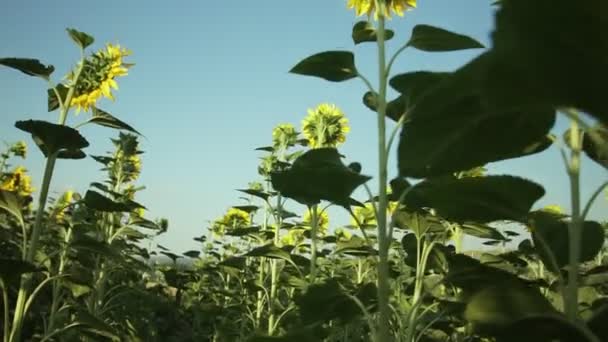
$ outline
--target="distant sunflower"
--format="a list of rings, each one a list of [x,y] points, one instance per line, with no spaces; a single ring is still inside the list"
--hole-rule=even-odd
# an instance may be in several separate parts
[[[243,210],[236,208],[230,208],[223,218],[222,223],[229,228],[240,228],[247,227],[251,225],[251,221],[249,213]]]
[[[19,166],[10,173],[5,174],[2,184],[0,185],[0,189],[7,191],[12,191],[17,193],[22,196],[30,196],[34,190],[31,185],[31,177],[26,173],[27,171],[23,166]]]
[[[399,16],[403,16],[406,11],[416,7],[418,1],[414,0],[386,0],[386,6],[383,15],[387,18],[391,19],[391,13],[395,13]],[[368,17],[374,14],[374,19],[377,20],[379,15],[374,0],[348,0],[347,5],[349,9],[355,9],[356,16],[368,15]]]
[[[281,242],[283,245],[296,246],[302,243],[305,239],[304,234],[305,230],[301,229],[290,229],[287,234],[281,237]]]
[[[69,191],[64,192],[61,197],[57,200],[55,207],[55,219],[59,222],[63,222],[66,214],[67,208],[71,203],[73,200],[73,196],[74,194],[72,190],[67,190]]]
[[[317,216],[317,229],[318,235],[322,236],[326,235],[327,231],[329,227],[329,214],[325,211],[317,211],[318,215]],[[303,223],[309,226],[313,225],[312,224],[312,212],[309,210],[307,210],[303,218]]]
[[[350,130],[347,119],[342,111],[334,104],[323,103],[314,109],[309,109],[308,114],[302,122],[302,131],[305,137],[308,141],[311,148],[331,147],[335,147],[345,142],[346,135]]]
[[[272,136],[273,146],[277,147],[285,148],[296,145],[298,133],[295,128],[292,124],[279,124],[274,128],[272,132]]]
[[[70,105],[76,108],[77,113],[81,110],[88,111],[102,96],[113,100],[114,98],[111,89],[117,90],[119,88],[114,78],[128,75],[128,68],[132,65],[123,62],[123,57],[130,55],[130,51],[117,45],[108,44],[105,49],[102,49],[85,59],[83,67],[79,78],[75,87],[75,91],[72,99]],[[74,83],[75,80],[75,71],[72,71],[66,78]]]
[[[10,152],[14,154],[14,155],[22,158],[26,158],[27,152],[27,145],[24,141],[20,141],[13,144],[10,148]]]

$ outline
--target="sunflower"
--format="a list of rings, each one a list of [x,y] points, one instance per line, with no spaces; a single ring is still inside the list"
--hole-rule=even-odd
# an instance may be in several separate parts
[[[10,173],[5,174],[0,189],[7,191],[12,191],[17,193],[22,196],[30,196],[34,190],[31,185],[31,177],[25,173],[28,171],[23,167],[19,166]]]
[[[338,241],[345,242],[350,241],[352,237],[352,233],[346,229],[341,228],[337,228],[334,234],[336,237]]]
[[[304,234],[305,230],[301,229],[290,229],[286,235],[285,235],[281,238],[281,242],[283,245],[296,246],[302,243],[305,239]]]
[[[291,124],[279,124],[273,129],[272,133],[273,147],[277,148],[285,148],[293,146],[296,144],[297,140],[298,133],[296,132],[295,127]]]
[[[123,63],[123,57],[130,55],[130,51],[117,45],[108,44],[105,49],[102,49],[85,59],[77,84],[73,85],[75,89],[73,97],[69,105],[76,108],[77,114],[81,110],[87,111],[96,104],[101,97],[105,97],[114,100],[111,89],[117,90],[118,86],[115,80],[116,77],[126,76],[128,73],[128,69],[132,64]],[[68,81],[75,82],[76,72],[72,71],[67,77]]]
[[[369,17],[373,12],[374,16],[374,20],[378,20],[379,13],[376,9],[376,0],[348,0],[347,6],[350,9],[354,8],[357,16],[367,15]],[[385,0],[386,4],[383,15],[390,19],[391,17],[391,12],[395,13],[400,16],[404,16],[405,11],[409,10],[416,7],[416,0]]]
[[[27,146],[25,142],[23,141],[19,141],[11,146],[10,148],[10,152],[14,155],[22,158],[26,158],[27,152]]]
[[[350,131],[347,120],[343,112],[335,105],[326,103],[322,103],[317,108],[308,110],[308,115],[302,122],[302,132],[308,141],[311,148],[331,147],[335,147],[344,142],[346,138],[346,134]]]
[[[227,212],[222,219],[222,223],[226,226],[232,228],[240,228],[247,227],[251,225],[251,221],[249,213],[243,210],[236,208],[230,208]]]
[[[329,214],[325,211],[317,211],[317,229],[318,235],[322,236],[326,235],[329,225]],[[312,224],[312,212],[309,210],[307,210],[303,218],[303,223],[310,227]]]
[[[374,207],[373,203],[367,202],[364,207],[356,207],[353,209],[353,213],[356,218],[351,218],[351,226],[358,226],[357,220],[361,224],[363,228],[372,228],[377,226],[377,220],[375,216]],[[395,201],[389,201],[387,208],[387,217],[391,217],[398,207],[399,202]]]
[[[73,196],[74,194],[72,190],[67,190],[69,191],[64,192],[60,198],[57,201],[55,205],[55,219],[59,222],[63,222],[66,214],[67,208],[71,203],[73,200]]]

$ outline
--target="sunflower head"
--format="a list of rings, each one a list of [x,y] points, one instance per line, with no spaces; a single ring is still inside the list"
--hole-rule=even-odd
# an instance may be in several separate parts
[[[116,179],[120,176],[121,180],[126,183],[135,181],[139,176],[141,172],[142,161],[140,156],[143,152],[139,150],[139,143],[136,135],[120,133],[119,139],[111,139],[116,148],[116,151],[112,162],[111,162],[109,170],[111,179]]]
[[[329,214],[324,210],[322,211],[317,211],[317,231],[319,236],[325,236],[329,227]],[[306,226],[311,227],[312,223],[312,211],[308,210],[304,213],[303,222]]]
[[[4,174],[0,188],[2,190],[15,192],[24,197],[29,196],[33,193],[34,189],[31,185],[31,177],[27,175],[27,171],[24,167],[20,166],[9,173]]]
[[[297,246],[302,243],[305,239],[304,234],[305,230],[303,229],[290,229],[287,234],[282,237],[280,242],[284,245]]]
[[[242,228],[250,226],[251,224],[250,214],[243,210],[236,208],[230,208],[227,212],[222,219],[223,224],[228,227],[233,228]]]
[[[377,225],[377,221],[375,216],[373,204],[369,202],[363,207],[358,206],[353,208],[353,213],[356,218],[351,218],[351,224],[354,226],[358,226],[357,220],[365,228],[375,226]]]
[[[308,141],[311,148],[331,147],[335,147],[344,142],[347,134],[350,130],[347,119],[342,111],[336,106],[332,104],[324,103],[313,109],[309,109],[308,114],[302,122],[302,131],[305,137]]]
[[[385,0],[385,7],[382,12],[383,16],[390,19],[391,17],[391,13],[395,13],[399,16],[403,17],[405,12],[416,7],[417,0]],[[369,18],[373,14],[375,20],[378,20],[380,12],[376,7],[375,0],[348,0],[347,5],[349,9],[354,9],[357,16],[367,15]]]
[[[81,110],[87,111],[96,104],[100,98],[105,97],[114,100],[111,89],[117,90],[118,86],[115,79],[128,74],[128,69],[133,64],[124,63],[122,59],[132,53],[128,50],[117,45],[107,44],[106,48],[96,52],[84,60],[79,78],[76,81],[76,70],[71,71],[67,76],[70,86],[74,87],[74,94],[70,106],[75,107],[77,113]]]
[[[297,142],[298,133],[295,128],[292,124],[279,124],[273,129],[272,134],[273,147],[283,149],[294,146]]]
[[[352,233],[346,229],[342,228],[339,228],[335,230],[335,235],[338,241],[345,242],[350,241],[352,237]]]

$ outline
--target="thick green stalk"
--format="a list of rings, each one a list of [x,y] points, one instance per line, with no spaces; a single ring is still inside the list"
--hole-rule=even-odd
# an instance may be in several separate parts
[[[386,102],[387,82],[385,48],[385,19],[383,15],[386,4],[381,0],[376,0],[377,10],[379,14],[377,33],[378,56],[379,88],[377,119],[378,130],[379,192],[377,223],[378,227],[379,259],[377,267],[378,277],[378,303],[379,309],[377,337],[376,338],[377,342],[387,342],[392,341],[390,330],[389,283],[388,260],[389,244],[387,232],[387,219],[386,215],[387,201],[387,163],[386,140],[386,124],[385,120],[386,112]]]
[[[571,202],[571,220],[569,224],[569,259],[568,280],[566,292],[565,305],[565,311],[567,316],[570,321],[575,322],[578,320],[578,276],[580,257],[581,243],[582,223],[580,200],[580,172],[581,160],[580,156],[582,147],[578,122],[571,119],[570,140],[571,153],[569,163],[567,168],[570,182]]]

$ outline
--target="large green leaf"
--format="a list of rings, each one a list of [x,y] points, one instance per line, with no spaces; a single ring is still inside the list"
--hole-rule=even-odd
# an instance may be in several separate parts
[[[608,8],[605,0],[588,0],[582,5],[573,6],[570,0],[511,0],[502,2],[496,17],[495,30],[492,35],[493,49],[492,47],[493,65],[488,74],[485,89],[490,95],[492,101],[504,107],[515,107],[532,103],[545,103],[555,107],[577,107],[608,124],[608,105],[602,85],[608,83],[608,63],[606,59],[608,48],[608,41],[602,33],[608,31],[608,21],[604,19]]]
[[[333,148],[311,149],[296,159],[290,169],[283,171],[270,173],[273,187],[285,196],[304,204],[310,205],[318,203],[323,199],[346,207],[352,203],[350,196],[355,189],[371,178],[360,174],[345,166],[340,159],[341,155]]]
[[[410,177],[427,177],[465,170],[492,162],[539,152],[547,148],[551,142],[546,136],[555,123],[555,111],[549,107],[521,107],[510,109],[501,108],[497,109],[486,105],[485,100],[480,96],[482,84],[479,80],[486,71],[488,55],[484,54],[445,78],[423,93],[408,112],[408,118],[403,126],[398,152],[398,162],[400,175]]]
[[[377,42],[377,31],[371,22],[366,20],[358,21],[353,27],[352,32],[352,39],[355,44],[359,44],[365,42]],[[384,34],[384,40],[387,41],[391,39],[394,35],[394,31],[389,29],[385,29]]]
[[[608,326],[606,323],[608,320],[608,304],[605,304],[595,309],[592,315],[587,322],[589,329],[598,337],[600,341],[608,341]]]
[[[83,49],[84,49],[94,43],[94,38],[91,36],[85,33],[72,28],[67,28],[66,30],[71,39],[79,46]]]
[[[482,223],[500,220],[512,220],[519,221],[524,220],[532,205],[546,193],[542,186],[527,180],[516,177],[503,175],[501,176],[471,177],[459,179],[455,178],[447,178],[432,180],[427,180],[414,185],[404,198],[404,202],[408,207],[417,208],[434,208],[438,215],[452,221],[463,222],[472,221]]]
[[[451,51],[468,49],[483,48],[484,46],[474,39],[467,36],[451,32],[447,30],[440,28],[427,25],[416,25],[413,29],[408,45],[413,47],[419,50],[431,52]]]
[[[362,314],[360,310],[352,299],[347,296],[336,279],[327,279],[324,282],[310,285],[305,292],[299,297],[295,299],[297,305],[298,305],[302,321],[306,324],[321,322],[338,319],[348,321]]]
[[[121,254],[119,250],[106,243],[84,235],[81,235],[76,238],[70,243],[70,247],[76,250],[87,253],[92,253],[109,258],[116,260],[121,260]]]
[[[421,96],[447,78],[452,73],[444,72],[418,71],[414,72],[410,72],[396,75],[391,78],[389,82],[390,86],[404,96],[406,108],[408,108],[416,103]]]
[[[501,240],[506,240],[505,236],[497,229],[493,227],[487,225],[475,223],[465,223],[460,225],[460,229],[467,235],[474,236],[478,238],[486,239]]]
[[[562,218],[550,213],[541,211],[537,211],[530,214],[529,219],[529,225],[532,232],[532,237],[534,242],[535,250],[547,268],[555,272],[557,271],[551,262],[550,253],[554,256],[556,264],[560,268],[566,266],[569,262],[570,239],[568,229],[568,222]],[[598,222],[592,221],[585,221],[582,227],[582,235],[580,253],[580,262],[592,260],[602,248],[605,240],[604,230]]]
[[[84,204],[91,209],[106,212],[125,212],[132,211],[133,207],[121,202],[117,202],[110,199],[97,192],[92,190],[88,190],[85,195],[84,200]]]
[[[22,212],[23,202],[21,198],[14,192],[4,190],[0,189],[0,208],[5,210],[15,217],[20,223],[24,223]]]
[[[357,256],[363,256],[378,255],[378,251],[373,248],[369,246],[365,240],[357,236],[353,236],[352,238],[346,241],[338,241],[336,245],[335,254],[343,254]]]
[[[89,146],[88,141],[76,130],[68,126],[55,124],[49,122],[37,120],[29,120],[25,121],[16,121],[15,126],[21,130],[30,133],[35,142],[46,157],[57,152],[64,152],[66,157],[67,156]]]
[[[247,189],[238,189],[236,190],[247,194],[253,196],[266,200],[271,196],[271,194],[261,190]]]
[[[339,82],[354,78],[358,75],[355,65],[353,53],[348,51],[327,51],[307,57],[291,69],[290,72],[296,74],[319,77],[332,82]]]
[[[93,107],[93,113],[92,117],[88,121],[88,122],[103,126],[121,130],[126,130],[136,134],[141,135],[138,131],[128,124],[122,121],[105,111],[95,107]]]
[[[41,63],[38,59],[22,58],[0,58],[0,64],[20,71],[28,75],[42,78],[48,80],[50,76],[54,70],[54,66],[50,65],[45,65]]]

